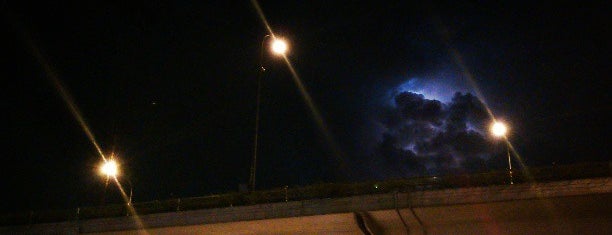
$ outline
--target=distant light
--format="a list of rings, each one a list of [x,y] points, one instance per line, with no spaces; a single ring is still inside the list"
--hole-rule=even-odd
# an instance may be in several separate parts
[[[112,159],[104,162],[102,166],[100,168],[101,173],[109,177],[116,177],[118,173],[118,167],[117,163],[113,160]]]
[[[507,131],[507,128],[505,124],[501,122],[496,122],[492,124],[491,129],[490,129],[492,134],[497,137],[501,137],[506,135]]]
[[[288,48],[288,46],[286,42],[284,40],[280,39],[274,39],[274,40],[272,43],[272,44],[271,48],[274,53],[280,55],[285,54]]]

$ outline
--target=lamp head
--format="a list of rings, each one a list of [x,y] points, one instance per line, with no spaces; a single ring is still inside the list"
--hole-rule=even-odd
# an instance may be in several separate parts
[[[272,52],[278,55],[283,55],[287,52],[288,48],[288,45],[285,40],[276,38],[272,41],[271,48]]]
[[[496,121],[496,122],[492,124],[490,130],[493,135],[497,137],[505,137],[508,129],[506,125],[504,123]]]
[[[104,175],[108,177],[115,177],[117,176],[119,172],[118,165],[115,160],[111,159],[109,160],[105,160],[101,166],[100,168],[100,172]]]

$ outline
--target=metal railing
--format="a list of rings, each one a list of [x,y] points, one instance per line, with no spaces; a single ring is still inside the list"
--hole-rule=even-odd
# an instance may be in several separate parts
[[[400,179],[354,183],[335,183],[317,184],[303,187],[291,188],[285,187],[267,190],[241,193],[236,192],[209,196],[173,199],[168,200],[133,203],[134,210],[140,215],[169,212],[228,207],[301,200],[344,197],[369,194],[375,194],[397,192],[406,192],[438,189],[482,186],[507,184],[509,180],[508,171],[494,171],[485,173],[419,177]],[[11,226],[44,223],[73,221],[102,218],[129,216],[129,211],[124,203],[104,206],[82,207],[69,210],[55,210],[17,213],[0,215],[0,226]],[[529,168],[514,172],[513,179],[515,183],[536,182],[545,182],[578,179],[608,177],[612,176],[612,162],[597,162],[560,166]]]

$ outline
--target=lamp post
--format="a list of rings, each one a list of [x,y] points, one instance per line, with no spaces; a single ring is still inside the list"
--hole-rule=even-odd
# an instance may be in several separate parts
[[[117,162],[113,159],[108,159],[110,160],[104,160],[100,167],[100,173],[108,178],[107,179],[107,180],[111,178],[117,179],[120,173],[119,170],[119,166]],[[129,179],[125,178],[130,186],[129,197],[127,204],[130,207],[132,202],[133,186]]]
[[[493,135],[498,138],[502,138],[506,140],[507,141],[507,137],[506,134],[508,130],[507,126],[503,123],[498,121],[495,121],[491,126],[490,130],[492,134]],[[508,165],[508,172],[510,180],[510,184],[513,184],[513,177],[511,159],[509,142],[506,142],[507,155]]]
[[[261,93],[261,80],[266,70],[263,64],[266,41],[268,43],[268,39],[272,39],[270,46],[271,51],[276,55],[284,55],[288,49],[287,43],[283,40],[274,36],[268,34],[263,37],[261,44],[260,52],[259,69],[257,77],[257,84],[256,107],[256,113],[255,122],[253,156],[250,169],[249,188],[251,192],[255,190],[257,158],[258,148],[259,128]]]

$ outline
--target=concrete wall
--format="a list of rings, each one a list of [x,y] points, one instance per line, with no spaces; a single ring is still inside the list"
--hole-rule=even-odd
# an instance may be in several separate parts
[[[71,222],[16,227],[0,228],[0,233],[63,234],[93,233],[98,234],[137,234],[145,232],[149,234],[192,234],[196,233],[211,234],[361,234],[365,231],[375,234],[585,234],[612,234],[612,177],[543,183],[508,185],[369,195],[340,198],[322,199],[189,211],[114,218],[109,218]]]

